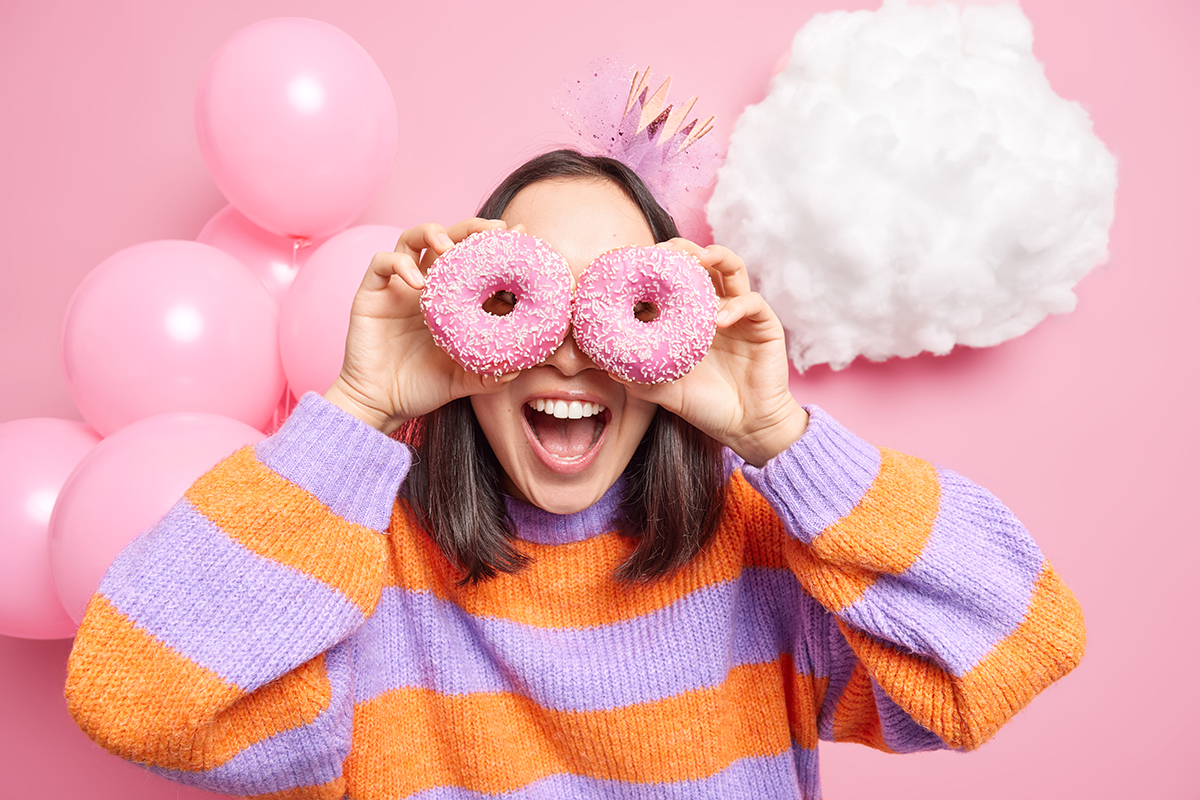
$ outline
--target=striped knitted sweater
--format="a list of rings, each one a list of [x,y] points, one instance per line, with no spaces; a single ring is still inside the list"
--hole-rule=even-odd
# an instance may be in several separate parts
[[[230,794],[275,798],[560,798],[820,798],[817,740],[852,741],[895,752],[979,746],[1040,690],[1079,662],[1084,639],[1079,607],[1018,521],[986,491],[924,461],[868,446],[816,408],[801,441],[760,470],[746,466],[731,475],[726,516],[711,546],[679,573],[653,585],[626,587],[611,577],[632,546],[612,530],[616,489],[578,515],[556,516],[511,500],[509,509],[531,567],[467,587],[396,499],[411,451],[310,395],[279,433],[227,459],[195,484],[163,520],[118,556],[88,608],[71,656],[66,697],[78,725],[106,749],[180,782]]]

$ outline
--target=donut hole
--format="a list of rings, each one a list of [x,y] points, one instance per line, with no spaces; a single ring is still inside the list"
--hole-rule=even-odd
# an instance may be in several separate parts
[[[652,322],[660,316],[660,312],[658,306],[653,302],[646,300],[642,300],[634,303],[633,308],[633,316],[641,322]]]
[[[517,303],[517,299],[514,293],[510,291],[501,289],[495,292],[483,302],[482,309],[491,315],[501,317],[506,316],[513,311]]]

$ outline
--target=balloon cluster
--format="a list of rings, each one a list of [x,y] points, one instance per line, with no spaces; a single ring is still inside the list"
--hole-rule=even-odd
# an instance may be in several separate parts
[[[220,459],[277,427],[303,392],[327,390],[339,372],[352,298],[373,252],[393,249],[401,230],[387,226],[346,227],[374,200],[390,174],[397,142],[397,113],[390,87],[366,51],[344,32],[323,22],[298,18],[268,19],[235,33],[213,54],[200,82],[195,106],[198,143],[210,173],[230,204],[211,219],[195,241],[149,241],[118,252],[93,269],[78,286],[65,311],[60,356],[70,393],[87,424],[48,418],[18,420],[0,425],[0,634],[41,639],[70,637],[109,564],[125,545],[167,511],[193,481]]]

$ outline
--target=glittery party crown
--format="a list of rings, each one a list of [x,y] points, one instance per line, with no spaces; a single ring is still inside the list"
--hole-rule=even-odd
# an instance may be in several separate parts
[[[697,118],[683,124],[698,98],[694,97],[677,107],[666,105],[672,79],[669,75],[656,91],[649,98],[648,67],[643,73],[634,73],[621,126],[620,134],[625,135],[631,128],[635,134],[646,131],[645,139],[652,145],[662,148],[666,157],[673,156],[688,148],[712,129],[712,115],[697,129]],[[632,123],[636,117],[636,126]]]
[[[722,158],[714,138],[705,136],[712,130],[712,116],[702,123],[696,118],[688,119],[696,102],[696,96],[678,105],[667,104],[672,79],[668,76],[652,94],[648,69],[640,71],[606,60],[593,65],[586,76],[569,82],[564,95],[556,99],[556,107],[575,133],[600,154],[619,160],[639,175],[663,205],[668,205],[683,194],[710,185]]]

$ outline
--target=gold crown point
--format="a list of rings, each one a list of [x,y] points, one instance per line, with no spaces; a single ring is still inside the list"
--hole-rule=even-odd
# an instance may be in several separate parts
[[[665,80],[655,92],[645,103],[642,110],[637,130],[640,131],[649,127],[651,123],[656,121],[662,112],[671,83],[671,77],[667,76]]]
[[[691,110],[697,101],[698,97],[693,97],[682,105],[673,108],[669,107],[670,113],[667,119],[664,123],[661,135],[661,140],[667,140],[674,136],[682,126]]]
[[[650,70],[649,65],[643,73],[635,72],[627,102],[625,110],[626,115],[629,113],[639,95],[645,90],[648,77]]]

